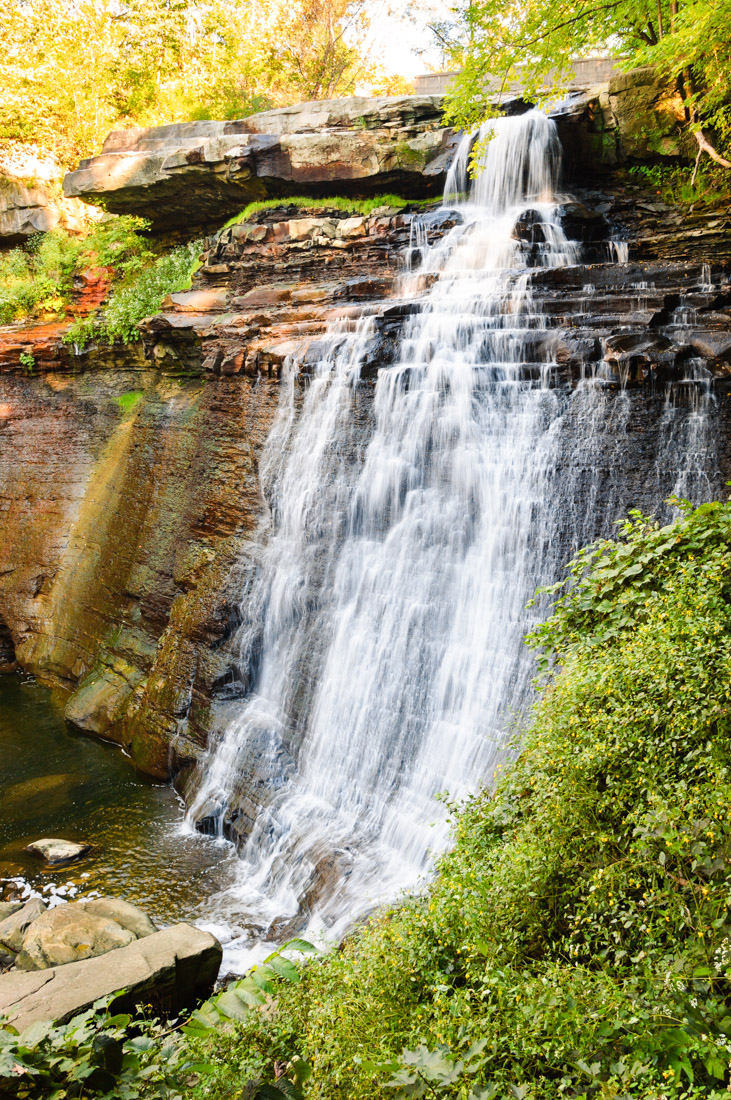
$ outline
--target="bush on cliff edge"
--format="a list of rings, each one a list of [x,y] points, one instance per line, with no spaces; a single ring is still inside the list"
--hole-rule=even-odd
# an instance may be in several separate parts
[[[544,651],[545,684],[519,757],[490,793],[479,794],[455,816],[455,848],[441,860],[439,876],[429,891],[373,919],[350,938],[341,951],[309,965],[300,984],[279,990],[275,1012],[253,1012],[205,1050],[213,1071],[202,1076],[195,1092],[204,1097],[244,1097],[246,1082],[298,1057],[312,1066],[306,1095],[321,1097],[441,1096],[495,1098],[615,1097],[649,1100],[727,1097],[731,1043],[731,509],[729,504],[683,505],[680,519],[666,528],[634,512],[615,540],[589,546],[570,566],[568,586],[554,586],[554,614],[529,640]]]

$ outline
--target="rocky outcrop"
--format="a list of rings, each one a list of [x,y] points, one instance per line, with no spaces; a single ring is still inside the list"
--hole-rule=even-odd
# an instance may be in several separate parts
[[[687,127],[682,94],[658,76],[655,68],[645,67],[614,75],[609,82],[572,96],[552,112],[558,127],[564,151],[565,170],[570,181],[597,180],[605,177],[608,169],[628,165],[674,164],[691,161],[697,153],[697,147]]]
[[[365,398],[377,370],[393,361],[404,321],[420,304],[399,297],[401,265],[417,220],[420,235],[434,241],[462,216],[457,212],[383,209],[364,219],[335,210],[305,211],[283,205],[210,236],[193,290],[171,295],[161,314],[144,323],[142,342],[125,347],[94,346],[80,355],[60,343],[57,326],[6,330],[0,340],[0,614],[19,664],[67,692],[66,716],[80,728],[123,745],[140,768],[155,776],[177,775],[179,784],[245,689],[234,643],[241,597],[269,518],[259,487],[258,459],[279,407],[279,375],[289,355],[298,357],[304,375],[319,358],[321,337],[334,318],[351,324],[366,313],[373,315],[373,337],[361,368]],[[645,387],[649,404],[665,401],[665,386],[681,380],[690,358],[714,375],[719,394],[728,386],[731,292],[722,278],[724,255],[731,256],[731,236],[722,217],[671,208],[656,212],[652,194],[629,189],[621,194],[587,190],[564,208],[565,228],[584,240],[584,266],[536,273],[534,280],[543,310],[553,318],[557,385],[575,385],[584,373],[602,371],[607,385]],[[609,237],[624,237],[631,265],[610,265]],[[731,438],[725,402],[718,402],[719,434]],[[705,287],[709,241],[714,251],[714,290]],[[637,447],[656,421],[649,415],[632,438]],[[620,346],[616,336],[648,337],[652,340]],[[19,361],[23,350],[35,360],[31,373]],[[529,247],[530,225],[515,227]],[[238,829],[245,834],[247,812],[240,812]],[[634,499],[644,501],[640,473]]]
[[[114,132],[106,140],[100,155],[84,161],[64,178],[64,194],[104,205],[111,212],[144,214],[159,232],[218,224],[253,200],[299,194],[323,197],[336,194],[361,197],[390,190],[414,198],[441,193],[457,135],[442,123],[442,95],[370,98],[358,97],[301,104],[228,122],[195,122]],[[695,157],[696,147],[686,128],[682,95],[659,78],[652,67],[615,74],[608,82],[571,95],[553,109],[564,148],[567,176],[572,182],[596,180],[610,168],[631,164],[673,163]]]
[[[11,971],[0,976],[0,1015],[20,1031],[39,1020],[52,1020],[62,1023],[88,1008],[99,998],[124,990],[113,1002],[113,1011],[128,1011],[140,1004],[151,1004],[156,1012],[170,1015],[191,1007],[212,992],[222,957],[221,947],[213,936],[187,924],[180,923],[104,955],[33,972]]]
[[[81,232],[89,220],[99,216],[100,212],[77,199],[64,197],[62,191],[63,172],[60,166],[32,146],[17,142],[0,143],[0,246],[20,244],[35,233],[61,228],[74,232]]]
[[[21,970],[37,970],[71,963],[103,954],[155,933],[157,929],[141,909],[120,899],[104,897],[85,901],[67,903],[48,910],[39,898],[32,898],[24,904],[11,903],[11,909],[0,923],[0,948],[11,957],[10,964]]]
[[[414,197],[440,193],[453,150],[453,132],[441,126],[441,98],[432,96],[358,97],[309,103],[265,112],[232,122],[205,121],[115,132],[106,139],[100,155],[84,161],[64,178],[64,195],[102,203],[109,212],[143,214],[159,229],[218,224],[253,200],[297,194],[363,196],[390,190]]]
[[[129,929],[124,928],[115,921],[86,911],[73,903],[59,906],[40,915],[29,927],[24,937],[21,949],[16,959],[16,966],[21,970],[41,970],[98,956],[125,946],[135,941],[136,937]]]

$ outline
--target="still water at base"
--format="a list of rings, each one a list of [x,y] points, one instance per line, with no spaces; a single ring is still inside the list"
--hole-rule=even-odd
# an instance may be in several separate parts
[[[151,782],[135,771],[118,747],[79,735],[64,721],[61,706],[50,691],[27,676],[0,676],[0,896],[36,893],[47,899],[113,894],[140,906],[160,925],[188,919],[229,939],[228,923],[216,924],[206,906],[207,898],[227,888],[235,877],[237,860],[231,848],[182,829],[183,805],[170,786]],[[23,850],[30,841],[44,837],[59,837],[93,844],[92,853],[77,863],[53,870]]]

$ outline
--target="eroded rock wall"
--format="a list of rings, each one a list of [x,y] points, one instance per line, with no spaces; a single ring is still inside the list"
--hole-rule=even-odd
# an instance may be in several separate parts
[[[236,554],[234,543],[257,522],[260,508],[255,460],[278,404],[274,388],[220,378],[212,387],[199,375],[161,371],[135,347],[114,364],[71,372],[39,366],[31,377],[17,372],[0,374],[0,412],[3,418],[0,445],[0,615],[11,632],[17,660],[25,668],[70,692],[66,715],[81,728],[124,744],[142,769],[156,775],[168,774],[170,741],[180,718],[189,718],[197,679],[216,679],[214,644],[227,633],[225,577]]]

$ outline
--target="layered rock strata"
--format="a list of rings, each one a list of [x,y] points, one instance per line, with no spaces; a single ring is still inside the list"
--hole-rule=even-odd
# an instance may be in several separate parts
[[[0,142],[0,247],[21,244],[34,234],[60,228],[75,232],[81,232],[89,220],[99,216],[101,212],[75,198],[64,198],[62,191],[63,172],[59,165],[32,146],[18,142]]]
[[[439,194],[454,150],[453,133],[441,125],[442,99],[433,95],[371,98],[358,97],[309,103],[260,113],[241,120],[226,122],[207,121],[114,132],[107,137],[100,155],[81,162],[79,168],[64,178],[64,194],[103,204],[110,212],[143,214],[158,230],[219,223],[253,200],[297,194],[366,196],[390,190],[414,196]]]
[[[94,347],[80,354],[60,343],[57,327],[5,330],[0,341],[0,626],[6,664],[16,661],[67,692],[66,714],[78,727],[122,744],[139,767],[155,776],[184,776],[244,689],[236,658],[238,610],[269,519],[259,488],[258,458],[278,411],[281,366],[294,356],[304,377],[321,355],[319,340],[333,320],[352,325],[366,312],[374,316],[374,334],[361,370],[365,410],[376,371],[394,361],[405,318],[416,309],[430,277],[425,274],[404,293],[402,258],[424,238],[435,239],[460,220],[459,212],[381,209],[368,218],[283,207],[261,213],[210,238],[193,290],[171,296],[161,314],[144,323],[142,342],[126,347]],[[633,413],[616,444],[624,454],[620,476],[608,461],[602,484],[621,476],[637,505],[655,506],[654,490],[646,484],[646,456],[661,452],[661,416],[672,387],[682,400],[711,376],[717,395],[714,411],[720,481],[731,476],[727,393],[731,371],[731,289],[725,260],[706,268],[707,240],[729,241],[724,219],[705,236],[673,209],[637,216],[638,193],[616,199],[591,193],[563,208],[566,229],[585,241],[583,266],[535,273],[535,298],[550,321],[523,368],[529,378],[552,360],[555,386],[572,386],[593,375],[618,396],[634,386]],[[610,264],[611,240],[624,232],[630,264]],[[541,245],[528,223],[515,227],[527,250]],[[683,264],[662,258],[674,247],[688,257]],[[21,365],[21,352],[34,356],[31,371]],[[242,788],[241,805],[251,807],[251,792]],[[238,830],[245,836],[247,812],[239,814]]]

